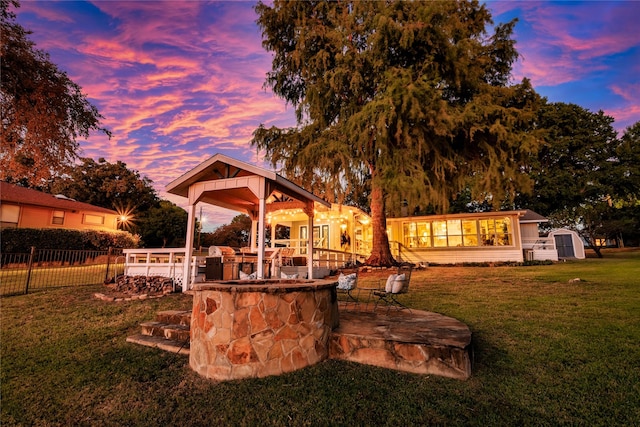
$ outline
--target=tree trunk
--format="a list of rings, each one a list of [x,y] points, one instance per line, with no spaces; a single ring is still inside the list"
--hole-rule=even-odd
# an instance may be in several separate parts
[[[603,258],[603,255],[601,251],[601,247],[597,243],[597,239],[594,237],[589,233],[582,233],[578,232],[589,244],[596,254],[598,258]]]
[[[386,219],[384,198],[382,189],[375,184],[375,180],[372,180],[371,201],[372,235],[373,233],[372,251],[370,256],[366,261],[366,265],[377,266],[382,266],[389,267],[398,264],[391,254],[386,227]]]

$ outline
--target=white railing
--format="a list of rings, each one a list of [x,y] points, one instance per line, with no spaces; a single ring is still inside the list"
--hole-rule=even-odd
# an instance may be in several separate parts
[[[314,248],[313,257],[313,265],[319,267],[325,267],[331,269],[343,268],[345,265],[354,264],[358,261],[362,261],[365,257],[348,252],[326,249]]]
[[[522,239],[522,244],[525,261],[544,261],[548,260],[555,261],[559,260],[554,238],[540,237],[533,239]]]
[[[122,251],[125,258],[124,275],[131,276],[160,276],[173,279],[175,284],[182,286],[184,282],[184,266],[185,252],[184,248],[168,248],[164,249],[126,249]],[[356,262],[364,260],[364,256],[347,252],[325,249],[314,248],[313,259],[313,267],[325,271],[339,269]],[[201,252],[192,257],[191,272],[191,278],[190,283],[204,280],[204,271],[206,264],[207,253]],[[285,267],[280,256],[280,252],[267,248],[265,253],[274,252],[274,256],[265,258],[265,264],[271,264],[270,269],[265,270],[265,274],[275,277],[279,277],[281,268]],[[241,253],[235,256],[225,257],[225,264],[237,264],[235,276],[239,267],[248,262],[255,262],[258,258],[253,254]],[[295,255],[304,257],[306,255]]]
[[[522,239],[522,245],[523,249],[538,250],[556,250],[554,238],[544,237],[540,237],[533,239]]]
[[[167,277],[173,279],[174,283],[182,285],[184,276],[184,268],[185,248],[167,248],[165,249],[124,249],[123,253],[125,257],[125,267],[124,274],[128,276],[158,276]],[[198,276],[198,267],[204,263],[204,256],[192,256],[191,277],[192,281]]]

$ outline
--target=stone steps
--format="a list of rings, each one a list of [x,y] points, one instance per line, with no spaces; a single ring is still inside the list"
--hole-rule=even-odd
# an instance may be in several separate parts
[[[189,326],[159,322],[155,321],[145,322],[140,324],[142,332],[142,335],[163,337],[169,340],[173,340],[181,342],[186,342],[190,340]]]
[[[164,323],[179,325],[190,326],[191,316],[191,311],[167,310],[158,312],[156,316],[156,321]]]
[[[140,324],[141,329],[141,333],[129,337],[125,340],[128,342],[155,348],[175,353],[188,355],[190,351],[190,325],[191,311],[184,311],[171,310],[157,313],[155,321],[151,321]]]

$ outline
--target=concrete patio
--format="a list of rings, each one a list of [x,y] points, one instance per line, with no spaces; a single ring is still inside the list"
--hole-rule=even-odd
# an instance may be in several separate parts
[[[330,358],[344,360],[420,374],[429,374],[459,379],[468,379],[471,374],[473,352],[471,342],[471,333],[468,327],[456,319],[435,313],[418,310],[387,310],[387,306],[379,306],[376,310],[372,307],[362,309],[346,310],[342,302],[339,307],[340,319],[340,326],[333,330],[330,339]]]

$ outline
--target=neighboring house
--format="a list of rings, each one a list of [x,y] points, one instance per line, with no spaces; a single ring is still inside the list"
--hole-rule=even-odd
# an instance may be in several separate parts
[[[387,232],[392,245],[392,252],[397,259],[404,262],[448,264],[482,262],[522,262],[526,260],[558,260],[558,255],[553,238],[539,237],[538,224],[548,220],[531,210],[511,211],[454,214],[396,218],[387,218]]]
[[[115,231],[117,227],[119,215],[116,211],[73,200],[61,195],[53,195],[0,181],[0,228],[58,228],[65,229]]]

